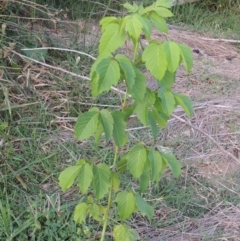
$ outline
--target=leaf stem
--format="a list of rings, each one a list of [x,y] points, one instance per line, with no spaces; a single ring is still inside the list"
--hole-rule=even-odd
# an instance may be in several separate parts
[[[127,85],[126,87],[126,91],[124,95],[124,99],[122,105],[122,110],[125,108],[126,104],[126,102],[128,94],[127,91],[128,93],[127,89]]]
[[[105,215],[104,216],[104,221],[103,228],[100,241],[104,241],[106,230],[108,222],[108,218],[111,205],[112,199],[112,183],[111,185],[108,198],[108,203]],[[115,152],[113,164],[113,170],[115,169],[116,165],[116,163],[118,155],[118,151],[119,149],[117,145],[115,148]]]

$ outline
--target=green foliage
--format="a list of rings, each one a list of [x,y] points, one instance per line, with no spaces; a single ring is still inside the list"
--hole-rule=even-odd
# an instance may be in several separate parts
[[[134,211],[136,204],[135,195],[131,192],[123,191],[117,194],[116,201],[118,205],[117,206],[118,213],[121,220],[125,220],[131,216],[131,215]]]
[[[121,240],[128,241],[134,241],[139,239],[139,236],[136,230],[132,229],[130,229],[127,227],[123,225],[117,225],[114,227],[113,236],[116,241],[123,241]]]
[[[115,154],[111,165],[102,162],[101,156],[98,164],[91,160],[82,159],[75,165],[67,168],[59,175],[59,184],[64,191],[71,187],[76,179],[81,193],[86,195],[84,200],[76,206],[74,213],[74,220],[80,224],[85,223],[88,216],[99,222],[103,227],[101,241],[103,241],[108,224],[110,209],[117,225],[113,227],[114,240],[135,240],[139,237],[136,231],[129,228],[121,223],[130,217],[133,213],[138,211],[144,216],[151,220],[154,214],[154,208],[144,200],[144,193],[148,188],[151,182],[158,182],[167,166],[171,171],[174,177],[179,177],[181,172],[181,166],[178,160],[172,155],[159,152],[140,143],[136,143],[123,157],[118,150],[127,143],[127,136],[126,131],[127,121],[134,112],[143,126],[150,126],[154,139],[157,139],[159,128],[165,126],[170,116],[177,106],[181,106],[189,117],[193,114],[192,103],[189,98],[181,94],[171,92],[175,79],[175,74],[179,66],[183,63],[188,73],[192,66],[192,60],[191,51],[187,46],[170,41],[159,42],[155,40],[150,40],[152,26],[166,34],[168,30],[165,19],[172,16],[171,11],[167,8],[171,7],[171,0],[159,0],[145,8],[141,5],[123,4],[130,14],[122,18],[110,17],[103,18],[100,22],[102,33],[99,44],[99,55],[92,67],[90,75],[91,79],[92,95],[97,97],[104,92],[110,91],[111,87],[121,82],[125,84],[126,93],[118,110],[92,108],[87,112],[80,114],[74,129],[77,140],[85,140],[94,135],[96,146],[100,141],[103,134],[107,143],[111,140],[115,148]],[[121,183],[122,174],[129,171],[133,178],[139,181],[139,190],[125,190]],[[159,90],[155,92],[146,87],[146,77],[139,67],[145,63],[145,68],[158,80]],[[133,46],[131,59],[125,55],[116,53],[117,49],[125,44],[127,38],[132,42]],[[143,53],[139,53],[139,45],[141,33],[150,41]],[[106,195],[108,195],[107,205],[105,201]]]

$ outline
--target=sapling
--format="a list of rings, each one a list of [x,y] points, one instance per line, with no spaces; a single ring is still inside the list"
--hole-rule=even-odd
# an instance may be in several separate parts
[[[114,157],[111,164],[107,165],[100,156],[98,164],[84,156],[76,164],[65,169],[59,176],[59,184],[64,192],[76,182],[85,199],[75,207],[74,220],[81,225],[85,224],[87,216],[100,223],[102,230],[100,240],[104,241],[107,230],[116,241],[130,241],[139,239],[137,231],[126,225],[125,221],[135,212],[139,212],[150,220],[154,217],[154,209],[144,198],[144,193],[148,191],[149,183],[153,182],[158,183],[166,168],[170,168],[174,177],[179,177],[181,169],[180,162],[172,155],[160,152],[153,146],[147,146],[138,142],[123,155],[120,154],[120,148],[127,148],[128,138],[126,131],[128,121],[132,114],[136,115],[141,124],[150,127],[154,140],[157,140],[159,130],[167,125],[167,121],[177,106],[181,106],[189,117],[193,112],[192,103],[189,98],[179,93],[175,93],[171,90],[175,80],[175,75],[178,68],[183,63],[188,73],[192,67],[192,57],[191,50],[186,46],[167,39],[161,42],[150,39],[153,27],[167,36],[168,28],[165,18],[171,17],[172,13],[169,9],[172,5],[172,0],[158,0],[151,5],[145,8],[141,5],[125,3],[124,7],[128,10],[128,15],[121,17],[108,16],[103,18],[100,22],[102,34],[99,43],[99,54],[91,69],[90,75],[92,96],[95,97],[109,91],[120,82],[125,85],[125,93],[121,100],[121,108],[113,110],[109,109],[91,108],[86,112],[79,115],[74,130],[76,140],[84,140],[94,136],[96,147],[104,136],[106,143],[112,140],[114,152]],[[139,188],[134,190],[122,186],[122,175],[128,171],[139,183]],[[143,71],[145,67],[157,81],[159,88],[156,92],[147,87],[147,81]],[[129,39],[132,43],[132,56],[117,53],[118,49],[123,47]],[[148,42],[148,46],[141,50],[140,43],[143,34]],[[110,215],[114,222],[109,222]]]

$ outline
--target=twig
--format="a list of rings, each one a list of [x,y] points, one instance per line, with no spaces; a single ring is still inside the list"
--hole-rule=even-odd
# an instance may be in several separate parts
[[[240,43],[240,40],[225,39],[218,39],[206,38],[202,37],[201,39],[211,41],[227,42],[230,43]]]
[[[234,160],[239,164],[240,164],[240,160],[237,158],[231,153],[227,151],[212,137],[207,133],[199,128],[187,122],[183,119],[173,114],[172,116],[176,119],[186,124],[192,128],[198,131],[203,134],[217,146],[221,152],[225,154]]]
[[[68,52],[72,52],[87,56],[92,59],[95,60],[97,59],[91,55],[84,52],[79,51],[75,50],[62,48],[50,47],[42,47],[40,48],[25,48],[20,50],[24,50],[30,51],[39,50],[45,50],[43,49],[49,50],[47,49],[52,50],[56,50]]]
[[[16,52],[12,50],[12,52],[22,58],[27,59],[34,62],[46,67],[60,71],[71,75],[74,76],[87,80],[90,80],[90,78],[85,76],[80,75],[69,71],[62,68],[53,66],[40,61],[34,59],[23,55]]]
[[[10,52],[12,52],[22,58],[25,59],[29,60],[44,66],[49,68],[57,70],[70,75],[84,79],[90,81],[90,78],[86,76],[81,75],[74,73],[62,68],[53,66],[37,60],[31,58],[23,55],[13,50]],[[125,95],[125,92],[117,88],[112,86],[111,89],[118,93]]]

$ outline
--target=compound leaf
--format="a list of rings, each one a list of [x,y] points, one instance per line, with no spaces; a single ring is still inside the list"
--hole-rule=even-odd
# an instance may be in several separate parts
[[[111,173],[109,168],[110,167],[103,163],[101,163],[94,167],[93,172],[94,176],[93,181],[93,189],[97,199],[99,199],[103,198],[108,191],[108,190],[110,186],[110,181]]]
[[[81,140],[89,138],[92,134],[93,135],[96,130],[98,122],[98,118],[99,112],[97,111],[89,111],[78,116],[77,122],[74,128],[74,130],[75,136],[77,140]]]
[[[118,213],[121,220],[125,220],[130,217],[133,212],[135,208],[136,203],[135,196],[132,192],[123,191],[119,193],[118,194],[116,198],[117,206]]]
[[[133,147],[127,155],[127,161],[128,159],[127,165],[130,172],[133,176],[133,177],[138,178],[143,173],[145,164],[147,159],[146,152],[145,148],[139,143]]]

